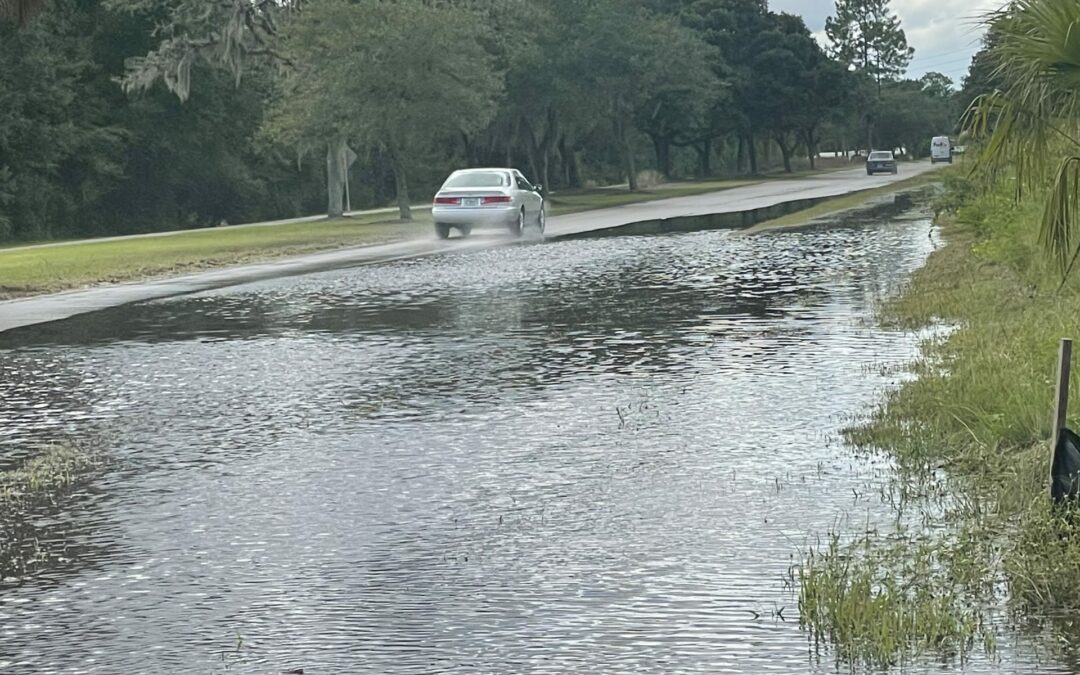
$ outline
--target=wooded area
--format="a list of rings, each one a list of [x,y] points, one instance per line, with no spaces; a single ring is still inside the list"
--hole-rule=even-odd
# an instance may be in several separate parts
[[[886,0],[841,0],[827,30],[836,49],[826,53],[798,16],[772,12],[764,0],[562,0],[545,4],[520,0],[52,0],[4,0],[0,13],[0,240],[30,240],[185,228],[340,211],[343,185],[329,180],[356,154],[348,179],[352,208],[398,203],[405,218],[409,203],[426,199],[451,169],[479,165],[514,165],[550,190],[623,182],[635,190],[643,170],[669,178],[746,174],[813,161],[819,150],[894,146],[925,156],[932,136],[952,131],[959,111],[950,81],[938,75],[903,80],[912,53]]]

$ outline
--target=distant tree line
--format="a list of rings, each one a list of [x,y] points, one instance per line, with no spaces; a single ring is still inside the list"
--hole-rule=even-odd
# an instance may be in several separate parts
[[[669,179],[745,174],[813,165],[820,152],[885,147],[925,156],[931,136],[952,131],[959,111],[951,83],[941,75],[902,79],[913,53],[887,0],[840,0],[827,29],[833,48],[823,50],[798,16],[770,11],[765,0],[201,0],[52,0],[0,0],[0,231],[0,240],[26,240],[184,228],[344,210],[346,194],[353,208],[397,203],[402,218],[410,217],[408,203],[426,199],[448,171],[462,166],[515,165],[550,191],[621,182],[636,191],[643,170]]]

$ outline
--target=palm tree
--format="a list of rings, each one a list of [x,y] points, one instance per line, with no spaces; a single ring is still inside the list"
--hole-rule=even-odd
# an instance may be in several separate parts
[[[8,22],[23,25],[41,11],[45,4],[45,0],[0,0],[0,23]]]
[[[974,100],[965,117],[965,128],[984,142],[975,167],[991,177],[1010,170],[1016,173],[1018,196],[1046,185],[1048,174],[1052,177],[1042,216],[1040,242],[1066,276],[1080,255],[1080,3],[1075,0],[1015,0],[1009,6],[989,16],[987,23],[996,40],[989,50],[1001,88]]]

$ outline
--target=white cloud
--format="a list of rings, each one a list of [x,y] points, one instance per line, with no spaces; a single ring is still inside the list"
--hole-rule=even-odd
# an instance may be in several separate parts
[[[931,71],[941,72],[953,78],[958,84],[967,71],[972,57],[979,48],[984,29],[980,20],[989,12],[998,9],[1002,4],[1002,0],[894,0],[893,7],[901,19],[909,44],[916,50],[909,74],[916,77]]]

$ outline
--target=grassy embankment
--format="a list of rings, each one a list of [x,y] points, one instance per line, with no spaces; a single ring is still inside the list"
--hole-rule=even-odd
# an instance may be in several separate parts
[[[866,451],[882,450],[897,461],[898,477],[881,497],[895,507],[896,529],[888,533],[868,532],[852,537],[830,533],[823,545],[808,551],[792,572],[803,623],[818,644],[832,646],[840,660],[878,665],[894,664],[922,653],[962,659],[975,647],[993,651],[1003,631],[1040,636],[1033,643],[1075,652],[1080,645],[1080,538],[1066,516],[1051,508],[1048,497],[1049,447],[1057,341],[1062,337],[1080,337],[1080,274],[1074,274],[1062,287],[1060,273],[1048,263],[1038,243],[1039,196],[1017,205],[1008,184],[986,194],[975,194],[958,174],[951,174],[940,207],[950,212],[941,218],[948,245],[934,253],[903,294],[883,306],[881,320],[887,325],[909,329],[942,324],[957,327],[949,336],[926,343],[914,379],[890,395],[869,424],[846,431],[850,440]],[[1076,392],[1080,370],[1075,368],[1072,385]]]
[[[369,245],[431,235],[432,224],[429,212],[417,210],[411,223],[396,220],[396,212],[384,212],[333,220],[319,220],[308,222],[211,228],[107,241],[87,240],[43,246],[17,246],[0,250],[0,299],[47,293],[100,284],[153,278],[350,246]],[[744,180],[710,181],[669,183],[634,193],[610,189],[597,189],[556,195],[551,202],[552,215],[718,191],[755,182]]]

